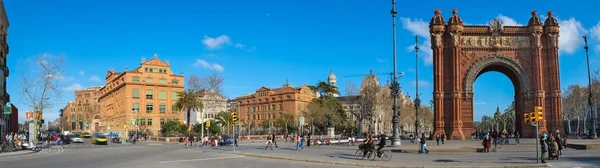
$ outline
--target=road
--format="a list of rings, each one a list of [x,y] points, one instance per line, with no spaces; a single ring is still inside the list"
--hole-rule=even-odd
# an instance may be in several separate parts
[[[114,167],[167,168],[178,167],[178,168],[219,167],[237,167],[260,168],[273,168],[277,167],[296,168],[302,168],[309,167],[314,168],[337,167],[348,167],[346,166],[338,166],[300,162],[254,158],[228,154],[223,154],[228,149],[204,147],[206,148],[187,149],[180,145],[165,145],[161,143],[150,143],[145,145],[125,146],[113,147],[107,146],[84,148],[64,148],[64,152],[54,149],[50,152],[45,152],[28,155],[6,158],[0,158],[0,165],[4,168],[20,168],[43,167],[77,168],[84,167]]]

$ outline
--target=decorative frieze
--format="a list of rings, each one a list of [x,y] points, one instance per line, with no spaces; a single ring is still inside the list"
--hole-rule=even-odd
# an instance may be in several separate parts
[[[486,48],[490,47],[503,48],[523,48],[530,47],[530,39],[529,37],[519,36],[510,37],[494,36],[462,36],[461,39],[462,45],[460,46],[467,48],[471,47],[478,48],[476,47]]]

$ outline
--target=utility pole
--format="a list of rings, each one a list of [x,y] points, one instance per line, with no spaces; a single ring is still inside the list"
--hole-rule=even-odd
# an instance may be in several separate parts
[[[418,36],[415,36],[415,47],[416,55],[415,59],[416,59],[415,65],[416,79],[416,97],[414,103],[416,116],[415,125],[415,133],[418,137],[419,133],[419,125],[420,127],[419,114],[420,104],[421,102],[419,96],[419,78],[418,61],[419,55],[418,57],[419,49],[419,40]]]
[[[401,145],[401,140],[399,136],[399,118],[398,103],[398,99],[400,88],[396,74],[397,74],[396,52],[396,16],[397,12],[395,7],[396,1],[397,0],[392,0],[392,6],[391,13],[393,21],[393,26],[392,24],[393,30],[393,82],[391,86],[391,90],[394,104],[393,105],[393,120],[392,118],[393,126],[393,134],[391,140],[392,147],[393,146],[397,146]]]
[[[589,58],[589,47],[587,41],[587,35],[584,35],[583,37],[585,44],[584,49],[585,47],[587,63],[588,79],[588,104],[590,112],[588,113],[592,115],[591,117],[592,123],[592,129],[590,133],[591,134],[591,138],[596,139],[597,139],[597,123],[596,119],[597,115],[594,112],[597,110],[593,110],[592,104],[593,104],[592,85],[590,69]]]

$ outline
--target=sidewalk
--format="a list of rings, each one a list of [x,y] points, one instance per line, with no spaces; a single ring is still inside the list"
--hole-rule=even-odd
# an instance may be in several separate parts
[[[355,145],[354,150],[344,149],[346,150],[329,149],[307,148],[303,151],[295,151],[295,144],[283,144],[273,150],[264,150],[263,146],[252,147],[248,150],[244,150],[235,152],[226,152],[228,153],[254,157],[308,162],[367,167],[466,167],[545,167],[549,165],[545,164],[535,164],[535,149],[531,152],[513,152],[481,153],[465,153],[461,154],[447,153],[436,153],[432,151],[430,154],[421,154],[401,152],[392,152],[392,159],[388,161],[357,160],[355,157],[355,152],[358,147]]]
[[[440,152],[463,153],[473,153],[482,152],[483,150],[482,142],[478,140],[477,141],[467,140],[447,140],[443,144],[437,145],[435,141],[427,141],[427,148],[432,152]],[[521,139],[519,145],[514,144],[514,139],[512,139],[509,144],[504,145],[500,146],[495,150],[498,152],[520,152],[535,151],[535,139]],[[396,147],[387,146],[386,148],[394,152],[405,152],[414,153],[418,152],[419,144],[412,144],[407,140],[403,140],[400,146]],[[354,146],[346,144],[324,145],[316,145],[310,147],[316,149],[339,150],[356,150],[361,142],[357,142]],[[492,149],[489,150],[493,152],[494,146],[492,144]]]

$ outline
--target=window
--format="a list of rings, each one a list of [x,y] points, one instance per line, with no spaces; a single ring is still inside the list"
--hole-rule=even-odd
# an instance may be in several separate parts
[[[153,83],[153,78],[149,77],[147,77],[146,80],[147,83]]]
[[[275,97],[272,97],[271,100],[274,101],[275,101]]]
[[[164,104],[160,104],[159,107],[159,112],[161,113],[165,113],[166,111],[166,105]]]
[[[154,68],[154,72],[159,72],[159,68]]]
[[[175,114],[179,112],[179,109],[176,105],[172,105],[172,112]]]
[[[279,109],[282,110],[283,110],[282,105],[283,104],[279,104]]]
[[[276,110],[275,105],[272,105],[272,110]]]
[[[140,103],[138,102],[134,102],[132,105],[132,112],[134,112],[135,113],[140,111]]]
[[[152,126],[152,118],[149,118],[147,121],[147,125],[150,126]]]
[[[135,82],[140,82],[140,77],[136,76],[134,76],[133,78],[132,76],[132,81]]]
[[[164,125],[165,123],[165,119],[164,118],[160,118],[160,126]]]
[[[152,113],[153,111],[153,104],[152,103],[148,103],[147,105],[146,103],[146,112],[148,113]]]
[[[291,97],[292,96],[288,95],[287,94],[286,99],[291,99]]]
[[[146,119],[144,118],[142,118],[140,122],[140,125],[146,125]]]
[[[162,100],[166,100],[166,90],[159,90],[159,99]]]
[[[159,84],[166,84],[166,79],[159,79]]]
[[[146,99],[153,99],[153,90],[151,89],[147,89],[146,92]]]
[[[178,84],[178,80],[172,80],[172,84]]]
[[[250,112],[250,107],[247,107],[247,112]]]
[[[132,91],[132,98],[139,98],[140,96],[140,89],[138,88],[133,88]]]
[[[171,100],[178,100],[178,92],[174,91],[172,91],[171,96],[172,96]]]
[[[261,101],[262,103],[262,99],[258,99],[259,104]]]
[[[266,109],[270,111],[271,109],[271,107],[267,105],[268,109]]]
[[[274,119],[276,119],[276,114],[273,114],[272,117]]]

